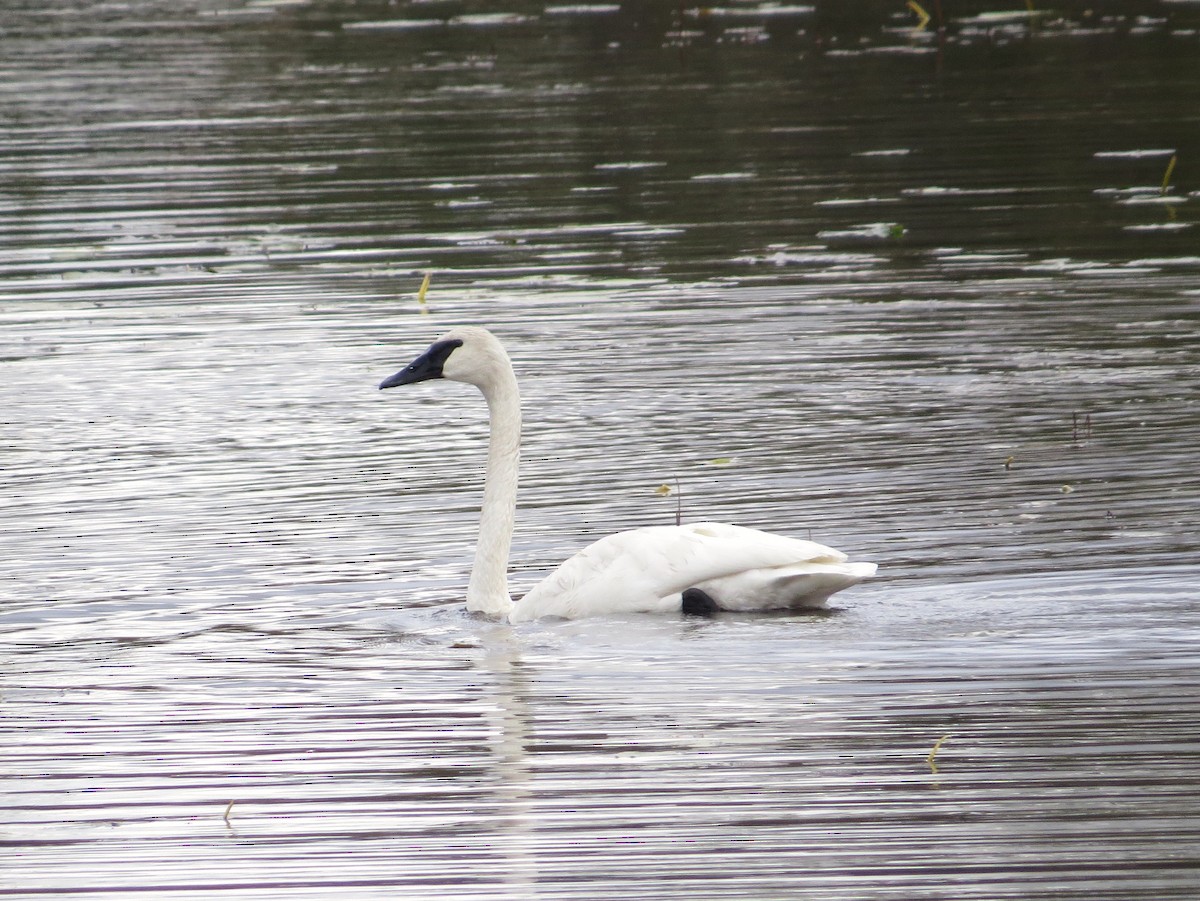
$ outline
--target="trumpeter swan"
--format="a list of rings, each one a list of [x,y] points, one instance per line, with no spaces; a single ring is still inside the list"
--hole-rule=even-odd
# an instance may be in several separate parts
[[[819,544],[732,525],[711,522],[633,529],[602,538],[567,560],[515,604],[508,591],[507,568],[515,515],[521,423],[519,391],[511,362],[499,339],[482,327],[458,327],[441,337],[412,363],[380,384],[381,390],[441,377],[478,386],[489,406],[490,434],[478,541],[466,598],[468,610],[518,623],[548,616],[575,618],[610,613],[709,613],[718,609],[742,611],[821,606],[830,595],[875,574],[875,563],[848,562],[844,553]]]

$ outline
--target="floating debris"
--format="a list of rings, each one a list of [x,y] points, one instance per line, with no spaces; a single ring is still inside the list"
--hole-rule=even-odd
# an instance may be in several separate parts
[[[918,22],[915,29],[922,32],[928,25],[931,20],[930,14],[915,0],[907,0],[906,5],[912,12],[918,16]]]
[[[1174,170],[1176,166],[1178,157],[1177,154],[1172,154],[1169,161],[1161,183],[1160,192],[1162,195],[1166,195],[1169,189],[1169,183]]]
[[[934,744],[927,757],[928,764],[932,773],[936,774],[938,771],[938,767],[936,763],[936,758],[939,751],[944,742],[951,738],[953,734],[949,733],[940,737]]]
[[[432,273],[427,271],[425,274],[417,294],[417,302],[422,314],[428,314],[429,310],[426,300],[426,296],[431,280]]]

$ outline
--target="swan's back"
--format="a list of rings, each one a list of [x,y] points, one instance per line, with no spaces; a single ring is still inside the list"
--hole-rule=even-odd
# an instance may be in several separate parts
[[[606,613],[667,613],[681,610],[683,591],[696,587],[710,596],[721,610],[760,610],[822,605],[828,596],[875,573],[874,563],[849,563],[844,553],[817,543],[726,524],[705,522],[681,526],[648,527],[605,536],[567,560],[516,604],[510,618],[517,622],[548,616],[575,618]]]

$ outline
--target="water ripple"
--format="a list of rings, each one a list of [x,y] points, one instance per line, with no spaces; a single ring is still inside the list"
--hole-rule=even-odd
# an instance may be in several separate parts
[[[1194,898],[1200,617],[1196,560],[1197,301],[1191,196],[1164,172],[1187,81],[1187,9],[1142,21],[1077,9],[1000,19],[981,8],[919,37],[905,19],[767,4],[743,8],[470,6],[444,21],[424,4],[195,3],[16,5],[4,10],[0,214],[0,468],[0,625],[3,896],[392,897],[514,898]],[[462,611],[487,435],[482,402],[463,385],[420,385],[398,396],[373,387],[454,321],[489,322],[508,340],[523,383],[526,440],[512,582],[520,591],[590,537],[631,526],[710,516],[826,541],[881,564],[880,578],[840,597],[829,613],[692,620],[635,617],[501,627]]]

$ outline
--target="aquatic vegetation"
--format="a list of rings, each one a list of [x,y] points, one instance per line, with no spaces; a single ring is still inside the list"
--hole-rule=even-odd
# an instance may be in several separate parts
[[[1170,180],[1176,166],[1178,157],[1173,153],[1169,161],[1161,183],[1160,193],[1164,195],[1168,193]]]
[[[432,272],[425,272],[423,279],[417,294],[417,302],[422,314],[429,314],[429,309],[426,300],[427,293],[431,280]]]
[[[952,733],[947,733],[939,738],[934,744],[927,757],[928,764],[932,773],[936,774],[939,770],[936,761],[937,756],[940,749],[947,740],[952,737]]]
[[[907,0],[906,5],[913,13],[917,15],[919,20],[916,26],[917,31],[925,30],[931,20],[930,14],[915,0]]]

